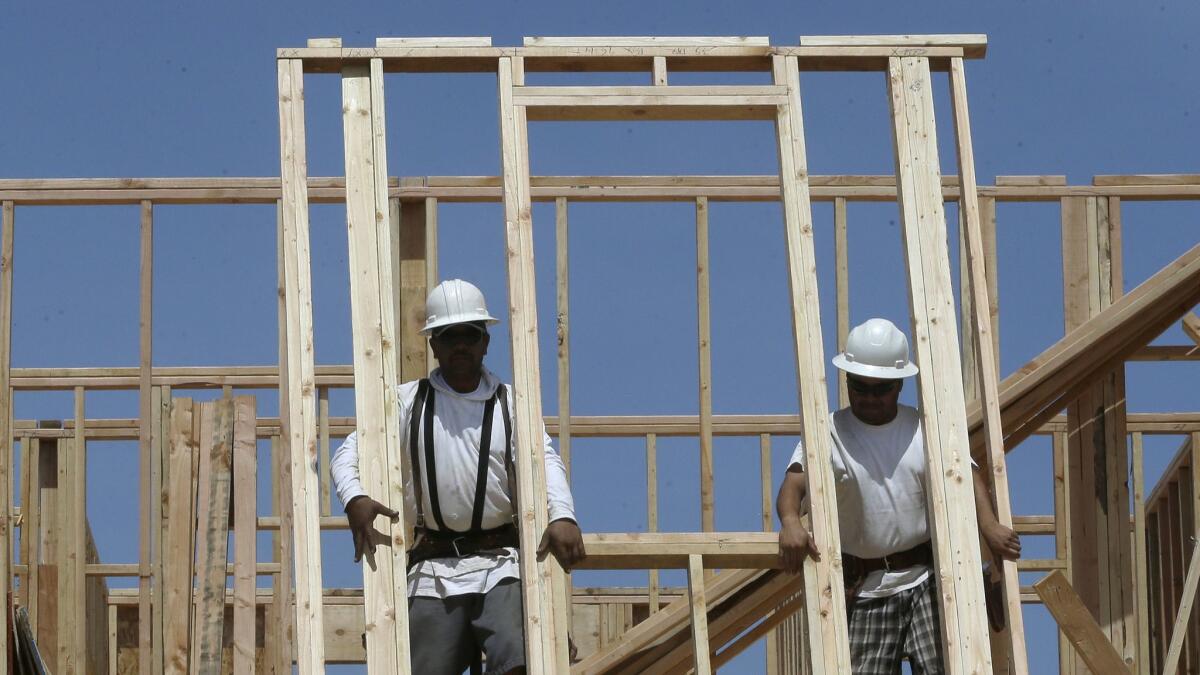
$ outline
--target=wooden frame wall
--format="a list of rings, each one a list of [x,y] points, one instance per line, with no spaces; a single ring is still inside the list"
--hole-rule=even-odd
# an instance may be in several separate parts
[[[267,179],[154,179],[143,181],[0,181],[0,199],[5,205],[5,237],[11,237],[15,208],[47,203],[201,203],[251,201],[270,203],[279,197],[278,181]],[[252,387],[272,386],[277,376],[274,368],[153,369],[147,375],[145,360],[141,369],[3,369],[13,389],[66,388],[95,389],[126,388],[140,390],[147,380],[155,390],[166,385]],[[589,179],[531,179],[531,198],[562,200],[563,208],[574,195],[587,194],[592,198],[728,199],[767,199],[772,186],[769,178],[709,178],[691,179],[693,184],[660,185],[600,177]],[[1025,200],[1052,200],[1064,197],[1143,199],[1196,199],[1200,181],[1183,177],[1097,177],[1094,187],[1045,184],[1017,185],[997,179],[998,185],[978,188],[982,199]],[[418,179],[420,188],[388,180],[388,195],[394,200],[436,208],[437,201],[495,199],[498,195],[495,179]],[[52,443],[55,438],[142,438],[138,420],[88,420],[81,415],[62,431],[36,429],[30,421],[16,420],[8,436],[18,439],[23,452],[37,444]],[[582,436],[600,433],[699,434],[700,418],[601,420],[568,416],[565,433]],[[885,177],[812,177],[812,198],[829,200],[884,199],[895,194],[894,182]],[[759,417],[741,419],[713,415],[713,434],[743,431],[752,436],[770,428],[779,433],[798,433],[798,419]],[[1130,415],[1128,427],[1133,434],[1193,432],[1200,428],[1195,415]],[[88,578],[116,575],[140,576],[144,567],[139,555],[137,564],[88,562],[82,572]],[[351,371],[343,366],[316,369],[312,378],[318,389],[351,384]],[[1159,347],[1142,350],[1138,359],[1196,359],[1191,348]],[[1015,519],[1021,532],[1046,533],[1062,523],[1050,517],[1029,516]],[[315,200],[335,200],[340,181],[315,178],[308,182]],[[319,437],[346,432],[353,427],[353,420],[328,419],[318,421]],[[24,584],[37,577],[38,565],[29,566],[24,549],[14,571]],[[1060,561],[1026,560],[1019,567],[1024,570],[1049,569],[1064,566]],[[278,420],[261,420],[258,433],[273,438],[281,433]],[[1068,420],[1053,419],[1042,429],[1055,435],[1066,433]],[[264,530],[280,527],[279,517],[259,516],[256,525]],[[602,195],[589,194],[588,182],[618,186]],[[39,509],[21,509],[21,527],[34,523]],[[281,575],[283,567],[275,563],[260,564],[257,571]],[[962,192],[944,179],[943,198],[954,198]],[[321,518],[320,527],[337,527],[339,518]],[[110,594],[114,607],[124,607],[124,594]],[[11,274],[12,248],[6,248],[5,272]],[[551,433],[564,433],[555,419],[549,419]],[[12,284],[1,282],[7,295]],[[36,608],[36,592],[29,601]],[[139,592],[134,606],[142,604]],[[713,196],[699,194],[712,189]]]

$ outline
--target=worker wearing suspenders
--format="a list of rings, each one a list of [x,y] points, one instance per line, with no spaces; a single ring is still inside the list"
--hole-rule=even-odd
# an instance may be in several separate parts
[[[405,482],[406,522],[416,523],[414,543],[409,553],[408,586],[412,673],[460,675],[482,651],[487,656],[487,673],[523,673],[525,664],[517,530],[514,525],[513,431],[510,389],[482,364],[490,339],[486,326],[499,322],[488,313],[482,292],[468,282],[456,279],[440,283],[427,297],[425,333],[439,365],[428,378],[398,387],[399,413],[409,467]],[[543,431],[549,522],[536,554],[552,553],[567,570],[586,556],[563,463]],[[336,489],[346,508],[357,560],[373,550],[373,522],[378,515],[395,518],[399,515],[364,493],[359,480],[357,437],[352,433],[333,455],[331,469]]]

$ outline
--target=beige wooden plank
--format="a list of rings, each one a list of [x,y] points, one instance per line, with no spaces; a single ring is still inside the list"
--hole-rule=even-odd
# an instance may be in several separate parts
[[[153,536],[150,545],[150,566],[153,582],[151,591],[152,651],[151,661],[155,669],[161,671],[163,667],[163,636],[165,617],[163,562],[165,527],[164,513],[165,497],[164,461],[167,453],[165,449],[169,435],[169,403],[163,404],[164,392],[169,402],[170,390],[155,385],[151,388],[150,453],[150,472],[149,491],[151,496],[149,519]]]
[[[1118,186],[1141,185],[1167,186],[1188,185],[1195,185],[1200,184],[1200,174],[1158,174],[1154,175],[1097,175],[1093,177],[1092,184],[1096,186]]]
[[[654,56],[652,59],[652,76],[651,80],[653,85],[658,86],[668,86],[668,71],[667,60],[665,56]]]
[[[695,203],[697,306],[698,338],[699,408],[700,430],[699,435],[700,457],[700,498],[702,531],[715,531],[715,500],[713,479],[712,389],[711,312],[709,269],[708,199],[700,196]]]
[[[366,492],[385,505],[400,510],[403,502],[402,477],[399,462],[399,431],[394,420],[396,369],[391,335],[394,328],[391,299],[390,241],[388,223],[380,217],[387,212],[386,187],[379,181],[386,168],[383,121],[382,68],[374,61],[368,66],[346,66],[342,72],[343,113],[347,186],[347,211],[355,376],[355,401],[361,468]],[[407,637],[407,601],[397,596],[405,564],[408,535],[404,522],[382,527],[390,532],[386,542],[390,547],[369,555],[363,569],[368,663],[374,673],[399,672],[409,661]]]
[[[188,672],[190,603],[192,592],[192,526],[195,504],[192,491],[195,478],[195,456],[198,450],[192,431],[194,411],[191,399],[177,399],[172,402],[170,414],[170,435],[168,443],[167,473],[168,479],[165,489],[167,509],[166,520],[167,525],[164,533],[163,610],[165,616],[175,618],[164,622],[164,673],[179,675]]]
[[[963,391],[946,241],[946,226],[938,175],[939,165],[928,60],[919,58],[891,58],[888,81],[897,157],[898,194],[908,273],[916,362],[919,367],[919,396],[928,472],[929,515],[940,594],[947,673],[966,673],[990,670],[991,660],[980,570],[979,539],[972,486],[970,456],[961,449],[968,447],[965,401]]]
[[[560,454],[569,478],[571,453],[570,379],[569,260],[568,205],[566,198],[560,198],[555,201],[556,211],[555,225],[556,257],[556,314],[558,381],[558,417],[560,421],[557,436]]]
[[[968,280],[964,287],[970,290],[972,314],[971,330],[975,351],[975,365],[982,402],[987,439],[987,463],[997,519],[1004,526],[1011,528],[1013,524],[998,393],[998,357],[992,335],[992,322],[985,265],[983,234],[976,190],[973,148],[971,136],[963,60],[955,57],[951,62],[950,77],[959,169],[962,185],[960,213],[964,227]],[[1026,675],[1029,671],[1020,598],[1019,579],[1014,561],[998,561],[1003,571],[1005,609],[1010,651],[1005,657],[1011,667],[1003,669],[1018,675]],[[993,661],[1002,662],[1001,656],[993,655]],[[985,628],[984,637],[990,635]]]
[[[646,435],[647,501],[647,532],[654,533],[658,531],[658,487],[657,436],[652,433]],[[651,614],[658,611],[660,604],[660,589],[659,570],[651,568],[648,572],[648,596],[649,610]]]
[[[1200,347],[1200,316],[1193,312],[1185,315],[1181,323],[1184,333]]]
[[[342,45],[342,38],[330,37],[328,38],[309,38],[306,42],[307,47],[316,49],[327,48],[340,48]]]
[[[10,385],[11,365],[13,262],[15,219],[15,207],[11,201],[5,201],[0,204],[0,308],[0,392],[4,399],[0,406],[0,504],[5,505],[0,518],[0,577],[6,580],[4,587],[6,591],[12,586],[12,521],[7,517],[13,500],[10,491],[12,459],[12,399]],[[9,668],[9,631],[3,630],[0,639],[0,672],[7,672]]]
[[[440,37],[384,37],[376,38],[376,46],[381,48],[394,47],[417,47],[428,48],[465,47],[491,47],[492,37]]]
[[[922,47],[954,46],[964,48],[964,57],[983,57],[987,44],[987,34],[958,34],[912,35],[891,34],[889,35],[845,35],[801,36],[798,43],[803,47],[856,46]],[[896,53],[895,56],[919,57],[924,54],[917,52]]]
[[[694,646],[693,653],[693,668],[696,675],[707,675],[712,672],[712,665],[710,660],[707,611],[707,601],[705,591],[705,577],[701,555],[693,554],[688,557],[688,584],[691,613],[691,633]]]
[[[257,455],[257,442],[254,434],[256,399],[252,396],[239,396],[234,401],[232,461],[234,549],[234,598],[232,648],[233,652],[233,668],[235,675],[252,675],[255,671],[255,609],[256,575]]]
[[[319,516],[317,465],[311,278],[310,273],[306,150],[305,145],[302,65],[300,61],[284,59],[278,62],[281,162],[285,325],[286,353],[287,385],[288,448],[291,456],[291,487],[295,568],[297,662],[301,675],[308,675],[323,669],[324,651],[320,596],[322,579],[317,520]]]
[[[528,153],[524,112],[513,103],[513,88],[523,83],[523,64],[501,57],[499,64],[499,100],[501,124],[501,162],[503,170],[509,306],[513,373],[514,431],[517,447],[517,518],[523,551],[534,551],[547,519],[544,456],[539,446],[541,402],[534,275]],[[521,556],[527,661],[529,675],[554,672],[558,658],[552,618],[553,608],[549,579],[551,559],[540,565],[534,556]]]
[[[703,47],[716,46],[769,46],[769,36],[706,36],[696,37],[674,36],[572,36],[568,37],[546,36],[524,37],[523,45],[527,47],[618,47],[679,46]]]
[[[214,402],[201,404],[201,427],[200,450],[202,459],[207,451],[208,485],[201,484],[201,504],[208,503],[202,511],[208,518],[197,523],[198,584],[199,596],[196,606],[197,637],[193,646],[193,668],[198,675],[218,675],[221,671],[225,610],[226,564],[228,552],[228,530],[230,497],[232,493],[231,476],[234,435],[234,407],[232,398],[223,398]]]
[[[391,211],[391,218],[398,221],[393,242],[398,251],[395,267],[396,277],[394,288],[398,290],[395,294],[398,304],[396,312],[401,350],[400,380],[406,382],[424,377],[429,371],[426,355],[428,347],[426,339],[419,332],[425,321],[425,301],[427,293],[426,212],[426,199],[411,201],[401,201]],[[432,204],[436,216],[436,200],[429,200]]]
[[[830,462],[829,406],[824,394],[826,389],[813,240],[798,65],[794,59],[773,57],[773,83],[788,86],[787,102],[778,108],[776,122],[789,275],[794,346],[798,368],[797,387],[805,436],[809,444],[809,467],[810,510],[813,534],[821,553],[821,561],[806,560],[804,572],[806,610],[809,623],[809,649],[814,671],[848,674],[850,664],[843,582],[840,565],[832,563],[841,557],[835,486]]]
[[[138,624],[138,654],[139,670],[149,672],[162,666],[154,666],[152,603],[151,587],[154,580],[151,565],[151,545],[157,534],[152,512],[152,450],[151,446],[153,405],[151,386],[152,367],[153,251],[153,207],[151,201],[142,201],[140,207],[139,338],[139,495],[140,530],[139,543],[139,562],[140,566]]]
[[[639,96],[605,96],[599,97],[553,96],[524,97],[513,101],[528,110],[528,119],[538,121],[620,121],[643,120],[672,121],[753,120],[770,120],[777,105],[785,102],[783,96],[676,96],[643,95]]]
[[[434,289],[439,282],[438,249],[438,201],[433,198],[425,198],[425,221],[426,289]],[[427,340],[423,340],[426,350],[427,375],[436,367],[432,349]],[[422,312],[422,326],[424,317],[424,296],[421,300]]]
[[[319,465],[318,469],[319,491],[319,513],[322,517],[331,515],[331,476],[329,468],[329,463],[331,459],[330,449],[329,408],[329,387],[318,387],[318,408],[317,419],[318,457]]]
[[[1128,668],[1061,571],[1054,571],[1033,585],[1035,590],[1059,625],[1060,629],[1067,634],[1077,653],[1094,672],[1109,674],[1129,673]]]
[[[1131,433],[1133,507],[1134,515],[1134,580],[1137,595],[1136,603],[1137,657],[1134,670],[1140,675],[1149,675],[1151,671],[1150,647],[1149,574],[1147,558],[1147,536],[1144,467],[1144,446],[1143,435],[1140,431]]]
[[[1187,632],[1188,619],[1191,613],[1195,599],[1198,582],[1200,582],[1200,555],[1196,554],[1195,546],[1193,543],[1191,558],[1183,586],[1177,615],[1174,620],[1169,647],[1162,671],[1165,675],[1169,675],[1177,672],[1179,668],[1180,657],[1183,649],[1185,636]]]
[[[848,236],[846,206],[846,198],[840,197],[834,200],[834,235],[837,337],[837,347],[839,352],[843,351],[850,327],[849,312],[849,281]],[[838,389],[839,409],[849,405],[847,386],[844,378],[838,377]]]
[[[23,606],[27,608],[31,631],[35,637],[38,633],[38,614],[39,582],[38,573],[41,566],[40,536],[41,502],[40,476],[41,450],[41,440],[26,436],[21,439],[23,480],[22,489],[21,540],[22,544],[21,559],[28,569],[23,579]]]
[[[85,673],[87,666],[87,629],[88,625],[86,573],[86,558],[88,531],[87,516],[87,449],[84,433],[85,421],[85,391],[83,387],[75,387],[74,394],[75,435],[70,448],[70,491],[71,528],[65,532],[72,546],[67,553],[69,570],[60,570],[60,580],[65,576],[71,576],[71,583],[67,586],[69,602],[65,611],[60,604],[60,620],[66,618],[71,628],[62,634],[68,641],[68,659],[66,668],[61,669],[67,673]]]

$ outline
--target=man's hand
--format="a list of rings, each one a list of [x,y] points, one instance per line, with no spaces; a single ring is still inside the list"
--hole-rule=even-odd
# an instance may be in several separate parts
[[[565,570],[569,570],[587,557],[580,529],[574,521],[567,519],[560,519],[550,523],[544,533],[536,552],[537,560],[542,561],[551,552]]]
[[[981,527],[981,532],[994,557],[1009,560],[1015,560],[1020,557],[1021,549],[1020,538],[1014,530],[1003,525],[998,522],[994,522]]]
[[[373,555],[375,551],[374,535],[375,531],[373,525],[376,517],[382,515],[388,517],[394,522],[398,520],[400,514],[365,495],[361,495],[352,499],[345,509],[354,544],[355,555],[354,562],[359,562],[365,553]]]
[[[815,560],[820,560],[820,553],[810,533],[800,523],[790,523],[784,522],[781,527],[779,534],[780,556],[783,564],[783,568],[786,572],[794,574],[801,572],[805,558],[811,557]]]

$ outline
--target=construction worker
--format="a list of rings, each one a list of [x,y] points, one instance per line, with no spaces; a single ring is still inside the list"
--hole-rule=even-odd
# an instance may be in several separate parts
[[[906,336],[887,319],[873,318],[854,328],[848,335],[845,350],[833,359],[833,364],[845,373],[850,406],[831,414],[832,451],[831,461],[836,489],[848,616],[852,671],[857,675],[899,673],[901,660],[908,658],[914,675],[935,675],[943,672],[936,581],[930,570],[932,555],[926,498],[926,464],[920,420],[917,409],[897,403],[905,379],[919,372],[910,359]],[[798,573],[808,555],[819,559],[818,547],[800,520],[802,503],[808,493],[803,442],[796,447],[776,501],[781,527],[779,535],[781,562],[787,572]],[[1017,533],[997,521],[981,471],[973,470],[976,508],[981,535],[995,556],[1016,560],[1022,548]]]
[[[484,652],[489,673],[524,673],[525,663],[517,529],[514,525],[514,485],[511,390],[482,364],[489,344],[488,326],[499,322],[489,314],[481,291],[466,281],[454,279],[440,283],[427,297],[424,329],[439,367],[427,378],[398,387],[398,414],[409,465],[404,492],[407,522],[416,525],[408,572],[409,619],[413,673],[459,675]],[[374,520],[380,515],[395,520],[400,515],[365,494],[361,486],[356,434],[351,434],[334,454],[330,468],[353,535],[355,562],[375,550]],[[562,461],[543,430],[549,521],[536,555],[552,554],[568,570],[586,555]]]

